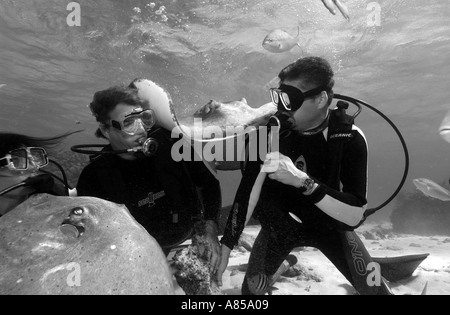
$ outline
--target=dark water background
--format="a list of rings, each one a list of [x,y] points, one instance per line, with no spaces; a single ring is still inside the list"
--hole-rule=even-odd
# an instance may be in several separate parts
[[[450,178],[450,146],[439,137],[437,130],[445,114],[450,108],[450,8],[448,0],[384,0],[376,2],[381,5],[381,26],[370,26],[367,22],[369,1],[346,0],[352,16],[351,22],[329,14],[318,0],[174,0],[156,1],[153,9],[149,1],[89,0],[79,1],[81,8],[81,27],[68,27],[67,22],[67,0],[0,0],[0,84],[6,84],[0,91],[0,130],[19,132],[41,136],[48,136],[82,128],[82,133],[72,136],[61,150],[65,157],[71,157],[70,145],[99,142],[93,135],[97,126],[87,106],[96,91],[116,84],[127,83],[137,77],[146,77],[161,84],[172,94],[179,116],[190,114],[211,99],[223,101],[246,98],[254,108],[270,101],[265,85],[285,66],[305,54],[327,57],[336,71],[336,92],[367,101],[388,116],[397,126],[405,137],[411,157],[410,172],[403,192],[414,191],[412,178],[425,177],[440,183]],[[368,137],[370,153],[369,207],[377,206],[393,193],[403,174],[404,160],[400,142],[388,124],[367,108],[356,120]],[[303,53],[297,48],[283,54],[275,54],[265,51],[260,44],[271,29],[282,28],[294,36],[297,32],[299,25]],[[220,174],[226,204],[231,203],[240,177],[238,172]],[[385,219],[391,208],[391,204],[373,218]],[[71,162],[76,169],[79,157],[74,156]]]

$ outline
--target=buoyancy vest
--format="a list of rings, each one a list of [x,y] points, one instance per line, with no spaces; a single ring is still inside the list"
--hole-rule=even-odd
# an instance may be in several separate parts
[[[300,137],[309,137],[321,133],[326,129],[326,146],[323,152],[322,145],[318,143],[317,152],[312,147],[312,151],[316,161],[322,161],[325,170],[322,176],[319,180],[324,184],[333,189],[340,190],[341,164],[346,144],[354,138],[357,131],[353,129],[354,117],[347,114],[348,103],[342,102],[338,102],[337,109],[331,110],[327,121],[317,130],[306,135],[301,136],[295,133],[289,126],[293,124],[286,113],[278,113],[278,118],[281,128],[279,132],[280,138],[279,148],[281,153],[288,156],[292,159],[298,157],[298,151],[295,145]],[[271,226],[277,215],[261,203],[256,207],[255,216],[262,224],[265,219],[263,213],[268,217],[266,221]],[[326,215],[319,212],[317,216],[321,217],[322,226],[327,226],[330,228],[342,230],[350,230],[351,228],[346,225],[331,218]]]
[[[330,171],[327,178],[323,182],[335,189],[339,188],[340,182],[341,163],[345,144],[347,143],[355,137],[355,130],[353,130],[354,119],[355,117],[347,114],[346,110],[349,104],[346,102],[338,101],[336,109],[330,111],[327,124],[328,128],[327,137],[327,164]],[[279,132],[280,136],[280,142],[284,138],[291,136],[292,132],[291,130],[284,130],[285,124],[289,129],[289,124],[293,124],[293,122],[288,122],[289,119],[285,117],[280,120],[282,125]],[[249,157],[248,150],[249,138],[247,134],[246,141],[246,157],[245,162],[241,163],[241,170],[243,174]]]
[[[174,162],[171,156],[171,150],[174,139],[170,139],[170,133],[162,128],[160,133],[152,135],[157,139],[159,146],[157,153],[152,157],[155,168],[156,176],[159,180],[165,193],[170,205],[171,222],[161,222],[160,227],[162,231],[149,231],[160,243],[163,248],[177,245],[191,236],[194,223],[202,218],[202,204],[196,189],[186,165],[184,161]],[[109,155],[102,155],[92,160],[92,163],[96,163],[96,169],[97,176],[113,198],[122,201],[127,200],[129,193],[129,187],[127,187],[118,163],[118,156]],[[164,241],[158,240],[158,233],[162,233]],[[105,150],[111,150],[110,146],[105,148]]]

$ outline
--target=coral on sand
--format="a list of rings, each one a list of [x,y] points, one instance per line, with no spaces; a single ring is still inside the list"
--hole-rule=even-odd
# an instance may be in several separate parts
[[[178,251],[173,258],[174,266],[177,270],[175,277],[179,285],[187,295],[219,295],[223,294],[222,292],[212,277],[210,269],[210,255],[212,250],[212,246],[206,235],[205,222],[198,222],[195,227],[195,233],[192,239],[192,244],[186,248]]]

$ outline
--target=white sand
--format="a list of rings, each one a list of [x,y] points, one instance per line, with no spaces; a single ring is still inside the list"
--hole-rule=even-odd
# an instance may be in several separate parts
[[[411,235],[387,233],[388,238],[380,240],[368,240],[363,236],[364,232],[374,232],[382,230],[386,235],[386,230],[390,228],[389,224],[365,224],[356,231],[373,257],[389,257],[429,253],[430,255],[417,269],[411,278],[395,283],[389,284],[394,294],[399,295],[420,295],[428,282],[427,295],[445,295],[450,294],[450,236],[438,236],[428,237]],[[321,252],[314,248],[298,248],[292,252],[298,259],[298,264],[307,269],[309,274],[313,276],[313,280],[305,280],[305,278],[296,277],[292,278],[283,277],[273,286],[278,289],[273,291],[273,295],[344,295],[355,294],[355,290],[326,257]],[[248,262],[250,253],[241,246],[232,251],[228,268],[223,277],[223,290],[226,295],[240,295],[240,289],[245,273],[242,269]],[[259,226],[249,226],[243,232],[255,238],[259,230]],[[181,289],[177,287],[177,294],[183,294]]]

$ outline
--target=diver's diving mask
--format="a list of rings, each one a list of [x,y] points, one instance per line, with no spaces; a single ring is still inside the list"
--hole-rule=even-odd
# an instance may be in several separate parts
[[[288,85],[281,84],[278,88],[271,88],[270,90],[272,101],[278,108],[278,110],[287,111],[297,111],[302,105],[305,100],[312,97],[317,95],[323,91],[327,91],[327,86],[320,86],[316,88],[310,90],[304,93],[299,89],[295,87]]]
[[[131,113],[127,114],[123,120],[119,121],[111,120],[111,124],[114,128],[119,130],[131,136],[137,134],[141,127],[146,131],[148,131],[154,127],[155,123],[155,116],[153,110],[149,109],[135,108]]]
[[[49,163],[48,157],[45,149],[37,147],[27,147],[13,150],[9,152],[6,156],[0,159],[0,168],[6,167],[10,170],[15,171],[23,171],[27,170],[31,167],[35,167],[40,168],[47,166]]]

